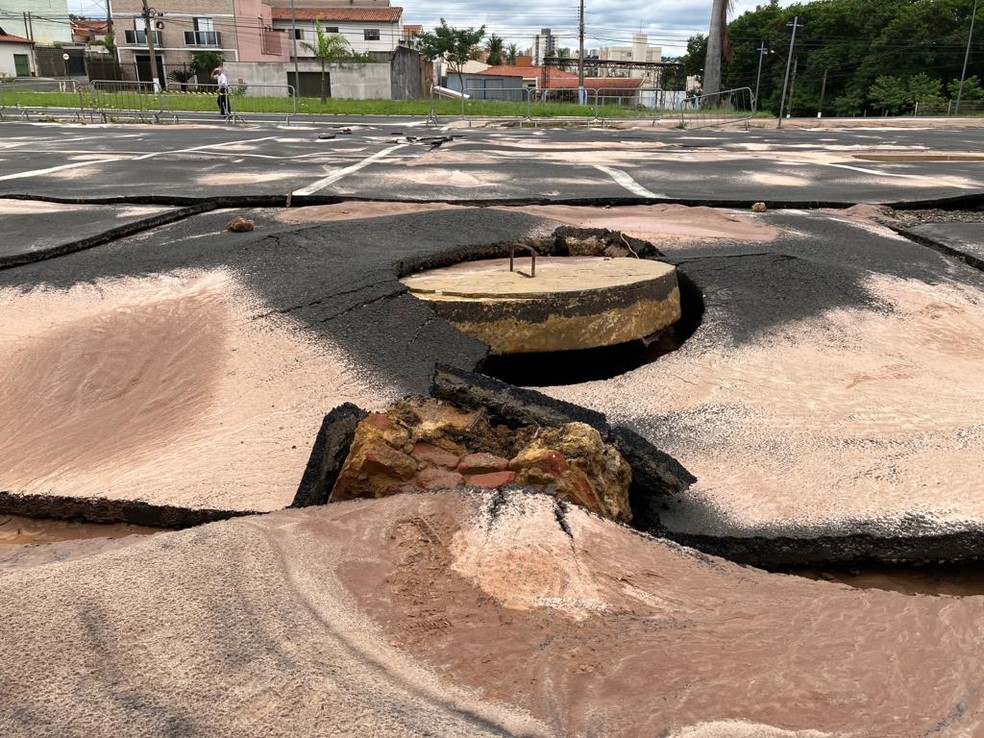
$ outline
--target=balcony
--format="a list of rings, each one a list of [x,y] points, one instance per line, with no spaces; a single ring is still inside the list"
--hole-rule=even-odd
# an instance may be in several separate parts
[[[217,47],[221,46],[221,33],[214,31],[184,31],[184,42],[186,46],[203,47]]]
[[[146,46],[147,42],[146,31],[125,30],[124,35],[125,43],[129,45],[137,45]],[[157,31],[152,31],[152,39],[155,46],[162,46],[162,38],[161,33]]]

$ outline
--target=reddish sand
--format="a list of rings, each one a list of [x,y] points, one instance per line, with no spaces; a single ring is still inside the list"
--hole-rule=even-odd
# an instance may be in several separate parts
[[[977,685],[984,651],[984,597],[911,596],[755,571],[648,538],[572,507],[565,515],[569,535],[559,526],[552,498],[520,495],[495,503],[490,495],[443,493],[356,501],[238,520],[153,537],[113,550],[0,571],[0,622],[5,623],[0,648],[0,735],[34,736],[41,724],[50,735],[425,735],[675,736],[688,738],[979,735],[984,726],[984,703]]]
[[[0,489],[18,492],[138,499],[154,503],[230,509],[278,509],[291,501],[324,413],[347,400],[375,410],[394,394],[365,371],[357,370],[340,350],[310,336],[288,319],[276,316],[255,319],[269,310],[227,272],[213,271],[100,281],[70,289],[0,290],[0,307],[7,319],[0,340],[0,374],[10,379],[0,386],[0,419],[7,431],[0,439]]]
[[[681,426],[659,441],[663,448],[687,466],[699,479],[690,496],[697,509],[709,504],[715,515],[701,514],[701,532],[766,531],[785,524],[822,525],[828,530],[853,517],[870,520],[871,532],[891,532],[900,520],[921,517],[929,529],[944,523],[955,526],[984,517],[984,500],[980,493],[980,460],[984,454],[984,435],[979,432],[984,413],[984,394],[980,390],[980,367],[984,357],[984,301],[978,293],[954,283],[929,283],[872,275],[865,284],[870,293],[893,310],[837,309],[798,323],[785,324],[744,346],[710,345],[698,335],[678,351],[615,380],[549,389],[549,394],[604,411],[615,421],[641,422],[671,414]],[[710,312],[701,331],[713,331],[715,316]]]

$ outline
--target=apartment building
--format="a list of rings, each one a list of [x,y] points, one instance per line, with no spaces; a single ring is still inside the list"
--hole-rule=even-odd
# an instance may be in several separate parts
[[[530,52],[532,58],[533,64],[538,66],[543,64],[545,58],[554,55],[557,47],[557,37],[551,33],[551,28],[542,28],[540,33],[534,37]]]
[[[601,47],[598,51],[599,66],[604,69],[604,61],[627,62],[636,62],[649,63],[662,61],[662,47],[648,45],[648,38],[646,34],[634,34],[632,46],[617,46]],[[648,75],[645,69],[626,69],[628,76],[635,78],[643,78]]]
[[[72,31],[67,0],[1,0],[0,5],[0,26],[9,34],[15,34],[39,45],[72,44]]]
[[[258,0],[154,0],[156,14],[151,20],[151,31],[158,64],[158,78],[165,81],[169,71],[189,65],[196,53],[204,51],[219,52],[227,62],[278,62],[288,60],[288,40],[285,34],[274,30],[271,6]],[[111,0],[120,63],[127,78],[145,80],[151,79],[149,54],[141,0]]]

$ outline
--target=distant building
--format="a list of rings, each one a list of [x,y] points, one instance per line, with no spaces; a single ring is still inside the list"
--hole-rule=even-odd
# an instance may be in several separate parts
[[[533,42],[531,49],[531,53],[533,64],[538,66],[543,64],[545,58],[554,55],[557,47],[557,37],[552,34],[550,28],[542,28],[540,33],[535,36]]]
[[[604,61],[631,62],[662,62],[662,47],[647,45],[648,37],[644,34],[634,34],[632,46],[602,47],[598,50],[598,58],[601,63],[600,67],[604,69]],[[623,69],[621,73],[634,78],[644,78],[648,76],[645,69]]]
[[[68,0],[3,0],[0,6],[0,27],[4,28],[7,34],[15,34],[41,45],[72,44],[72,27],[69,19]]]

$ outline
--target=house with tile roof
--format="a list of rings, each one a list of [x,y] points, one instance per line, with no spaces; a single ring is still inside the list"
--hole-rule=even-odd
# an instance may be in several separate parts
[[[36,74],[36,65],[34,57],[34,42],[27,38],[6,33],[0,27],[0,78],[32,76]]]
[[[386,6],[363,7],[346,5],[338,7],[328,6],[317,7],[273,8],[273,29],[296,36],[298,58],[314,58],[314,53],[303,44],[316,44],[316,21],[320,21],[324,33],[343,35],[354,53],[391,52],[403,43],[406,37],[402,22],[403,8]]]

